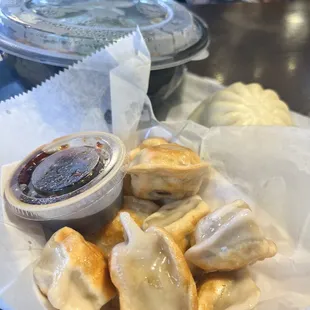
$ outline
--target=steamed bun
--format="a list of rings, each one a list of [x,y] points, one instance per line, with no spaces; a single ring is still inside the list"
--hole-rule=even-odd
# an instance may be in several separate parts
[[[259,126],[264,125],[289,126],[293,125],[289,110],[287,106],[279,97],[275,91],[268,89],[263,89],[261,85],[256,83],[246,85],[240,82],[238,82],[216,93],[206,102],[202,122],[205,125],[209,127],[216,126],[248,126],[255,125]]]

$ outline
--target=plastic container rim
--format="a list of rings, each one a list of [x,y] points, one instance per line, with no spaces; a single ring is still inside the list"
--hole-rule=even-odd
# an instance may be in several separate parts
[[[96,51],[89,55],[81,56],[76,56],[72,54],[61,53],[54,51],[48,51],[44,49],[27,45],[3,36],[0,32],[0,47],[7,54],[31,61],[65,68],[95,53]],[[191,13],[195,22],[199,24],[203,31],[202,37],[195,44],[180,52],[175,54],[172,59],[170,56],[166,59],[152,61],[151,70],[158,70],[172,68],[189,62],[204,49],[208,49],[210,42],[210,38],[209,29],[206,23],[199,17],[195,14]],[[108,47],[103,45],[102,49]],[[0,19],[2,14],[0,10]],[[131,31],[127,34],[133,33]]]

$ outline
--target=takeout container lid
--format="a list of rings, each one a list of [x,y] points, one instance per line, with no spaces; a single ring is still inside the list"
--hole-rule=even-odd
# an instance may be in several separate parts
[[[1,0],[0,5],[0,49],[8,53],[25,59],[57,66],[66,67],[99,49],[112,43],[135,30],[139,26],[151,54],[152,70],[174,67],[192,60],[207,57],[207,48],[209,41],[208,29],[205,23],[191,13],[183,6],[172,0],[77,0]]]
[[[4,197],[8,208],[16,215],[25,219],[41,221],[47,221],[55,219],[73,219],[86,217],[97,213],[112,204],[120,193],[127,166],[126,149],[122,141],[115,135],[102,132],[87,132],[70,135],[60,138],[40,147],[27,156],[16,168],[11,177],[4,190]],[[31,160],[43,152],[50,154],[55,154],[64,148],[68,149],[83,146],[94,148],[100,147],[100,156],[104,156],[105,165],[93,179],[80,187],[76,190],[58,196],[44,197],[35,197],[23,191],[19,177]],[[37,167],[41,166],[38,163]]]

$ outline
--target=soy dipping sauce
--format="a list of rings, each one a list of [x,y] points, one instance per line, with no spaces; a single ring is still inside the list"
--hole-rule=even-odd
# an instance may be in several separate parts
[[[107,156],[102,156],[102,147],[78,146],[80,147],[61,147],[60,150],[52,153],[40,152],[23,167],[18,177],[18,184],[23,194],[28,198],[46,198],[64,196],[64,200],[67,194],[75,192],[75,195],[80,193],[82,188],[99,175],[104,168],[107,160]]]

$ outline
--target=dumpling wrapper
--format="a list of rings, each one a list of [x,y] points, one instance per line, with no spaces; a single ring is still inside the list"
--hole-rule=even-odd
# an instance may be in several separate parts
[[[169,143],[166,139],[158,137],[151,137],[153,138],[149,138],[143,141],[142,142],[138,147],[134,149],[129,152],[129,161],[132,161],[137,155],[141,150],[147,147],[155,146],[163,144],[167,144]],[[124,179],[124,186],[123,184],[124,194],[127,195],[133,195],[132,191],[131,182],[131,178],[129,174],[126,174],[125,178]]]
[[[208,127],[217,126],[261,126],[265,125],[270,126],[292,126],[293,124],[288,106],[281,100],[275,91],[268,89],[263,89],[261,85],[256,83],[246,84],[239,82],[233,84],[226,88],[216,93],[210,98],[208,98],[205,107],[202,118],[203,118],[202,123]]]
[[[138,147],[132,150],[129,154],[129,160],[133,160],[140,151],[145,148],[159,145],[163,144],[167,144],[169,143],[166,139],[159,137],[153,137],[151,138],[145,139]]]
[[[188,248],[190,235],[194,232],[196,226],[200,219],[206,215],[210,212],[208,205],[202,200],[200,196],[196,195],[182,200],[177,201],[167,204],[162,207],[156,212],[146,218],[143,224],[143,229],[147,229],[148,227],[153,226],[164,228],[173,238],[183,252]]]
[[[112,249],[115,245],[124,241],[124,232],[123,227],[120,221],[120,212],[128,212],[139,227],[141,227],[145,219],[150,215],[158,210],[159,206],[152,202],[144,200],[138,199],[132,196],[125,196],[124,201],[123,208],[121,209],[113,220],[102,228],[97,237],[95,242],[98,247],[102,250],[107,259],[110,255]]]
[[[132,191],[131,182],[131,176],[128,174],[126,174],[123,180],[123,194],[127,196],[131,196],[133,195]]]
[[[141,150],[130,164],[128,172],[131,176],[131,185],[134,196],[144,199],[155,200],[166,198],[175,199],[177,200],[196,195],[199,190],[202,183],[203,179],[207,177],[209,170],[209,166],[206,162],[202,161],[198,155],[190,149],[174,143],[164,144],[156,146],[148,147]]]
[[[192,276],[183,255],[178,247],[167,233],[161,229],[156,227],[152,227],[143,232],[131,218],[128,213],[121,213],[120,217],[125,233],[126,242],[117,245],[113,248],[110,260],[110,273],[112,281],[118,290],[120,299],[120,309],[123,310],[192,310],[197,309],[197,297],[196,286]]]
[[[260,291],[246,269],[232,272],[220,272],[209,274],[204,274],[197,283],[199,310],[250,310],[255,308],[259,301],[260,295]]]
[[[252,212],[247,204],[241,200],[237,200],[231,204],[219,208],[202,219],[198,224],[195,231],[195,240],[196,244],[187,250],[185,254],[186,259],[207,272],[220,271],[228,271],[242,268],[259,260],[274,256],[277,252],[277,248],[274,242],[265,238],[264,237],[259,227],[256,223]]]
[[[85,241],[82,235],[70,228],[64,227],[56,232],[50,239],[45,246],[39,259],[35,264],[34,269],[34,279],[41,292],[46,296],[54,308],[62,310],[98,310],[111,299],[116,295],[116,290],[110,280],[108,266],[100,249],[90,242]]]

